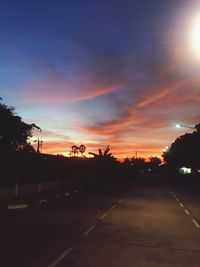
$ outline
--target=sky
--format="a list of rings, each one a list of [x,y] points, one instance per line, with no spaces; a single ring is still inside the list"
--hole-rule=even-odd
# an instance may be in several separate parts
[[[11,0],[2,0],[0,11],[0,95],[5,103],[16,107],[16,111],[27,123],[34,123],[42,128],[42,133],[37,132],[33,134],[43,140],[43,153],[68,155],[72,145],[86,145],[88,152],[94,152],[109,145],[114,156],[120,158],[131,157],[136,155],[141,157],[160,156],[164,147],[169,145],[179,136],[191,130],[182,128],[175,129],[176,123],[192,126],[200,122],[200,1],[194,0],[140,0],[135,1],[121,0],[66,0],[49,1],[41,0]]]

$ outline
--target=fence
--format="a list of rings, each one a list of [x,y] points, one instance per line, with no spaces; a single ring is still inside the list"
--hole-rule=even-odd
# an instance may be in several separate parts
[[[0,190],[0,199],[10,198],[23,196],[25,195],[29,195],[46,192],[56,191],[60,191],[69,190],[69,191],[74,190],[78,188],[79,190],[80,186],[80,182],[76,181],[76,183],[72,183],[68,181],[62,180],[55,180],[53,181],[45,182],[29,184],[17,184],[12,186],[6,187],[1,187]]]

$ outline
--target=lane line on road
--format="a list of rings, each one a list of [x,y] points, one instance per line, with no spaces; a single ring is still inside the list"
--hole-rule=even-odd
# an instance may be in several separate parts
[[[121,199],[117,202],[120,203],[122,202],[122,199]]]
[[[78,194],[80,192],[78,190],[74,190],[73,192],[74,194]]]
[[[191,215],[190,214],[189,210],[185,209],[184,210],[187,215]]]
[[[102,221],[107,215],[107,213],[104,213],[100,218]]]
[[[198,222],[194,219],[192,219],[192,221],[197,228],[200,228],[200,226]]]
[[[183,205],[177,197],[175,193],[174,192],[170,190],[170,192],[175,199],[179,204],[181,207],[185,207]]]
[[[112,209],[116,208],[117,205],[115,204],[111,206],[110,209]]]
[[[169,190],[170,192],[177,202],[179,202],[179,200],[176,195],[173,191]]]
[[[173,197],[177,197],[176,196],[174,192],[170,190],[170,194],[171,193]]]
[[[87,236],[95,227],[95,225],[92,225],[88,230],[83,233],[84,236]]]
[[[58,265],[66,256],[70,254],[73,249],[74,248],[68,248],[66,251],[62,252],[58,258],[52,263],[48,266],[50,267],[54,267]]]
[[[182,208],[184,208],[184,210],[185,214],[192,217],[192,221],[194,225],[198,228],[200,228],[200,225],[197,220],[193,219],[195,218],[193,217],[188,209],[185,209],[184,206],[184,204],[179,201],[179,200],[174,193],[175,192],[173,192],[170,190],[169,190],[172,195],[173,195],[175,199],[179,204]]]

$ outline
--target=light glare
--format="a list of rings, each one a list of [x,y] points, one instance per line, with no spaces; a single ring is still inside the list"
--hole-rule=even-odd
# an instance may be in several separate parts
[[[200,16],[199,16],[193,21],[192,25],[191,34],[191,44],[193,53],[200,58]]]

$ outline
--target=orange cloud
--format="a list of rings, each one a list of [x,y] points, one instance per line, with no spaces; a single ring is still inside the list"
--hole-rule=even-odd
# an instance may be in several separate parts
[[[38,104],[36,105],[43,104],[47,104],[49,105],[73,103],[94,98],[99,96],[105,94],[112,92],[119,89],[123,85],[118,82],[106,85],[98,85],[93,81],[89,79],[86,79],[74,82],[67,81],[57,77],[49,80],[34,81],[30,83],[26,83],[19,91],[19,96],[27,103]],[[27,87],[29,89],[27,92]]]

